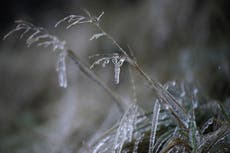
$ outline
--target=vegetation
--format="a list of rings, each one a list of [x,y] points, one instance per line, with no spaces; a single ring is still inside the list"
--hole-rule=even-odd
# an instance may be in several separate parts
[[[93,16],[89,11],[84,10],[85,15],[70,15],[57,22],[56,27],[62,24],[67,24],[66,28],[68,29],[74,26],[82,24],[90,24],[97,28],[98,32],[92,35],[90,40],[96,40],[105,37],[117,48],[118,52],[101,54],[101,53],[91,56],[90,59],[95,59],[91,66],[84,64],[74,51],[68,48],[66,42],[61,40],[57,37],[48,33],[45,29],[23,21],[16,21],[17,27],[4,36],[4,40],[16,32],[21,32],[19,39],[26,37],[26,44],[29,46],[33,45],[45,47],[51,46],[54,52],[58,54],[57,61],[57,66],[58,80],[60,87],[67,88],[68,86],[66,67],[66,58],[70,58],[79,68],[84,75],[94,81],[103,88],[105,92],[109,94],[123,115],[120,121],[87,147],[82,152],[105,153],[111,152],[118,153],[159,153],[172,153],[177,152],[190,153],[223,152],[230,152],[230,125],[229,102],[225,101],[220,102],[218,101],[210,102],[210,100],[205,98],[204,93],[192,82],[183,82],[169,81],[163,84],[149,76],[138,63],[138,56],[136,58],[131,48],[125,49],[109,34],[101,27],[100,23],[104,13],[103,11],[99,16]],[[111,63],[114,68],[114,82],[119,87],[120,80],[120,76],[125,69],[123,65],[127,63],[128,67],[132,86],[133,102],[130,106],[125,107],[125,102],[108,86],[100,78],[92,69],[98,65],[104,67]],[[133,72],[137,71],[146,82],[152,93],[153,108],[151,112],[147,112],[139,106],[139,102],[137,99],[137,88]]]

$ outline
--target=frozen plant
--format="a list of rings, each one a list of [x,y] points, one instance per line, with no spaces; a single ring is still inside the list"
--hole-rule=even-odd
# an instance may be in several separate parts
[[[91,69],[94,68],[95,65],[97,65],[101,64],[102,66],[103,67],[104,67],[111,62],[112,63],[114,64],[114,80],[115,84],[119,84],[120,73],[121,69],[122,66],[125,61],[125,57],[123,56],[121,56],[117,53],[112,54],[111,56],[103,57],[99,59],[92,63],[92,65],[90,67]],[[97,56],[101,56],[97,54],[97,55],[89,57],[91,58]]]
[[[115,139],[114,144],[113,152],[116,153],[121,153],[123,146],[126,142],[131,142],[132,140],[134,129],[135,131],[137,117],[138,113],[138,106],[134,104],[129,107],[129,108],[122,118],[119,124],[119,126],[117,130]]]
[[[20,40],[25,35],[29,35],[26,41],[27,47],[33,44],[46,47],[51,46],[54,51],[59,50],[57,66],[59,85],[62,87],[67,87],[66,64],[66,57],[71,58],[74,62],[85,75],[94,81],[104,89],[112,98],[119,108],[123,115],[119,123],[113,129],[91,146],[89,146],[91,151],[95,153],[102,153],[113,152],[117,153],[128,152],[138,152],[138,150],[143,150],[150,153],[155,152],[175,152],[192,153],[212,152],[209,150],[215,150],[214,146],[223,140],[225,143],[229,144],[230,123],[229,119],[229,115],[221,104],[216,106],[220,106],[220,112],[214,112],[218,118],[213,119],[208,118],[206,124],[198,124],[196,111],[208,113],[207,103],[203,108],[199,107],[199,98],[198,89],[193,86],[191,88],[186,86],[186,83],[177,84],[175,81],[162,84],[156,80],[151,78],[140,66],[134,56],[128,54],[126,50],[122,48],[116,40],[111,36],[99,25],[104,12],[98,16],[94,16],[84,9],[85,15],[70,15],[57,22],[56,27],[60,24],[67,22],[67,30],[75,25],[84,24],[90,24],[96,27],[99,32],[91,36],[90,40],[96,40],[102,37],[109,39],[116,48],[117,46],[118,53],[106,54],[96,54],[90,58],[97,58],[90,67],[84,64],[72,50],[67,48],[65,41],[61,41],[55,36],[51,35],[43,28],[34,26],[33,24],[22,21],[16,21],[17,27],[5,35],[4,39],[15,32],[21,31]],[[119,85],[121,68],[125,61],[130,67],[137,71],[144,78],[157,100],[154,104],[154,108],[152,112],[144,114],[138,105],[136,93],[134,93],[133,103],[128,109],[124,107],[124,103],[121,98],[98,77],[91,69],[98,65],[104,67],[111,62],[114,66],[114,83]],[[133,86],[135,83],[132,78],[131,73],[131,79]],[[228,136],[228,140],[224,139]],[[132,87],[135,91],[135,86]],[[224,115],[220,114],[221,111]]]
[[[160,105],[158,101],[158,98],[155,102],[153,110],[152,122],[151,125],[152,123],[151,132],[150,138],[149,149],[149,153],[152,153],[153,151],[155,140],[157,128],[158,123],[158,119],[160,110]]]
[[[14,22],[18,25],[16,25],[15,29],[12,30],[4,36],[4,40],[15,32],[22,31],[22,32],[20,35],[20,39],[22,39],[28,32],[29,34],[27,35],[29,35],[26,41],[27,46],[29,47],[33,44],[34,44],[38,47],[42,46],[45,47],[51,46],[53,50],[54,51],[59,50],[59,52],[57,64],[58,80],[60,87],[62,87],[66,88],[67,86],[66,66],[66,62],[65,61],[67,53],[66,50],[66,42],[64,41],[58,40],[60,39],[55,36],[50,34],[42,27],[38,27],[33,25],[33,24],[20,20]]]

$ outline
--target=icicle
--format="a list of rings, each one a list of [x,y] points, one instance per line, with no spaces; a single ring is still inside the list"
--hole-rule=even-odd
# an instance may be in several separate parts
[[[114,147],[113,152],[120,153],[121,153],[122,149],[123,146],[125,142],[131,142],[133,134],[134,128],[135,130],[137,116],[138,112],[138,106],[134,104],[133,105],[132,104],[124,115],[121,120],[118,128],[117,131],[114,143]]]
[[[115,56],[112,60],[112,61],[114,64],[114,80],[115,84],[119,84],[120,76],[121,67],[125,60],[126,59],[118,56]]]
[[[66,67],[66,63],[65,61],[67,53],[66,51],[61,51],[58,57],[57,65],[57,69],[56,69],[58,73],[58,78],[59,86],[65,88],[67,87],[67,82]]]
[[[115,64],[114,73],[114,78],[115,84],[119,84],[120,76],[120,70],[121,70],[119,65],[117,64]]]
[[[158,101],[158,98],[155,102],[153,110],[152,123],[151,131],[150,142],[149,149],[149,153],[152,153],[153,151],[155,139],[156,131],[157,130],[158,118],[160,109],[160,105]]]

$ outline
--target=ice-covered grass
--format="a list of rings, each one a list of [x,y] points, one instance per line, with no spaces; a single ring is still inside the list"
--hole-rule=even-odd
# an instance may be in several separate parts
[[[17,27],[4,36],[4,40],[15,32],[22,31],[20,38],[25,37],[25,35],[29,35],[26,41],[27,46],[35,45],[47,47],[51,46],[54,51],[59,50],[57,63],[58,81],[60,86],[66,88],[67,86],[66,63],[66,57],[71,58],[83,73],[98,84],[111,96],[123,115],[118,124],[109,131],[88,148],[88,152],[99,153],[120,153],[131,152],[136,153],[140,152],[142,153],[146,152],[151,153],[155,152],[166,153],[182,152],[183,153],[191,153],[214,152],[223,145],[230,145],[229,131],[230,133],[229,113],[222,103],[217,102],[215,106],[219,111],[213,112],[213,118],[206,118],[207,122],[201,123],[196,121],[203,115],[198,112],[209,113],[209,101],[201,97],[202,94],[194,84],[185,82],[176,82],[174,81],[163,84],[149,76],[141,67],[137,61],[139,59],[129,54],[127,50],[123,49],[120,44],[99,25],[104,12],[98,16],[94,16],[88,11],[84,9],[85,15],[70,15],[60,20],[55,27],[67,21],[67,29],[73,26],[81,24],[89,24],[95,26],[99,32],[91,36],[90,40],[96,40],[102,37],[107,38],[117,48],[118,52],[110,54],[97,54],[91,57],[99,57],[90,67],[83,63],[73,51],[66,46],[66,42],[60,40],[55,36],[50,34],[43,28],[34,26],[33,24],[22,21],[16,21]],[[108,63],[113,63],[114,67],[114,81],[117,86],[120,82],[120,74],[123,64],[127,63],[133,69],[140,73],[141,77],[147,82],[153,94],[152,98],[158,99],[153,103],[154,107],[150,113],[145,113],[138,104],[139,102],[135,96],[132,104],[127,108],[125,104],[120,97],[99,78],[91,69],[95,66],[101,64],[104,68]],[[226,152],[230,150],[230,147],[225,147]],[[131,77],[132,84],[136,84],[135,83]]]

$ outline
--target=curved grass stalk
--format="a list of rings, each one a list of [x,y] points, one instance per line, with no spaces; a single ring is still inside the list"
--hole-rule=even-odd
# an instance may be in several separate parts
[[[151,131],[150,140],[149,149],[149,153],[152,153],[153,152],[155,140],[157,127],[158,123],[158,119],[160,110],[160,105],[158,101],[159,100],[156,100],[154,105],[153,112],[152,122],[151,125],[152,123]]]

